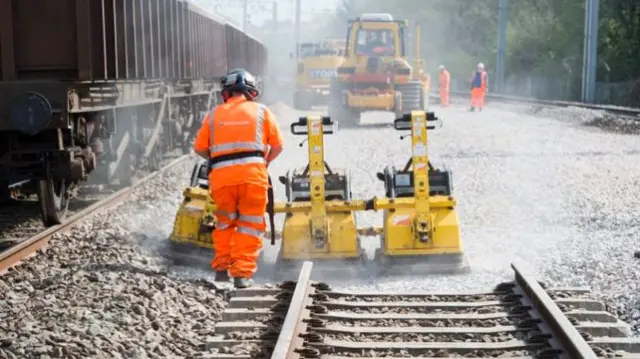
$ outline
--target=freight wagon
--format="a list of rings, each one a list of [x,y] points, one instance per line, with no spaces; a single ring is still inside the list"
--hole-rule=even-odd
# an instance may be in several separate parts
[[[219,80],[230,68],[245,67],[260,80],[266,73],[267,51],[263,44],[226,22],[183,0],[0,0],[0,196],[7,196],[9,184],[21,181],[31,183],[24,191],[38,195],[43,219],[47,225],[60,223],[64,218],[74,188],[88,180],[115,183],[128,181],[137,168],[155,169],[162,156],[169,151],[188,151],[203,114],[218,101]]]

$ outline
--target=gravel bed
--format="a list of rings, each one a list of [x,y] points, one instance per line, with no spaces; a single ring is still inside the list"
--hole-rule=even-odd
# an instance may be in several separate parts
[[[323,334],[324,340],[333,340],[359,342],[453,342],[476,343],[495,343],[506,342],[512,340],[525,340],[525,334],[521,332],[514,333],[478,334],[467,333],[465,334],[431,334],[413,333],[391,334],[352,333],[339,333]]]
[[[430,132],[430,153],[435,166],[447,165],[453,172],[454,188],[463,241],[472,273],[455,276],[435,276],[412,272],[411,266],[406,268],[406,275],[387,278],[358,278],[351,276],[313,276],[317,280],[327,282],[334,290],[357,291],[467,293],[491,292],[496,284],[513,279],[511,262],[518,262],[522,268],[552,286],[591,286],[596,298],[609,303],[612,309],[640,331],[640,264],[632,253],[640,248],[640,160],[640,142],[636,136],[584,126],[598,117],[597,111],[574,109],[539,109],[535,112],[522,107],[491,104],[482,112],[469,113],[465,104],[443,109],[433,108],[443,122],[443,128]],[[390,127],[392,115],[369,113],[364,115],[359,129],[343,128],[335,135],[325,136],[326,160],[330,166],[350,168],[353,197],[366,199],[384,195],[383,185],[375,176],[388,164],[403,165],[410,154],[408,140],[399,140],[399,134]],[[271,176],[283,175],[288,169],[306,164],[306,145],[297,147],[303,137],[290,135],[287,126],[298,116],[282,109],[280,118],[286,143],[285,154],[270,165]],[[368,212],[357,215],[359,226],[382,225],[382,213]],[[362,243],[370,259],[379,243],[377,237],[362,237]],[[276,184],[276,198],[285,199],[284,186]],[[277,250],[267,247],[274,259]],[[281,226],[283,216],[278,216],[276,225]]]
[[[55,237],[47,251],[29,260],[0,278],[0,358],[166,358],[187,358],[199,353],[207,337],[211,335],[223,307],[223,299],[216,294],[210,281],[198,278],[188,279],[177,276],[168,269],[162,256],[163,242],[157,239],[168,236],[176,208],[193,163],[189,161],[174,168],[139,190],[124,204],[109,212],[93,216],[69,232]]]

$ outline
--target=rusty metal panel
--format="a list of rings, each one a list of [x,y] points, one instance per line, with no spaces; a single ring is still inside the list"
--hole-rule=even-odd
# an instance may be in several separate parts
[[[150,10],[150,29],[151,55],[150,63],[151,65],[151,77],[157,78],[159,74],[159,59],[160,55],[159,50],[160,45],[159,35],[158,0],[149,0]]]
[[[195,14],[197,21],[197,46],[196,48],[198,55],[197,77],[203,77],[204,61],[204,39],[203,18],[201,14]]]
[[[185,7],[185,15],[187,34],[185,46],[187,56],[185,61],[186,67],[186,78],[193,78],[194,76],[193,64],[195,60],[194,35],[194,24],[192,13],[188,7]]]
[[[6,69],[7,75],[15,74],[17,78],[68,78],[77,76],[76,39],[76,13],[75,0],[61,0],[54,2],[43,0],[21,0],[3,4],[2,17],[13,16],[8,22],[2,21],[3,42],[3,65]],[[12,38],[13,46],[9,46],[6,36],[10,35],[9,26],[13,30]],[[15,68],[12,72],[10,68],[12,58],[10,47],[13,47],[13,61],[15,61]],[[6,14],[4,8],[10,11]],[[6,0],[2,3],[10,2]]]
[[[150,6],[150,0],[140,0],[140,24],[142,31],[141,38],[142,62],[143,62],[142,71],[139,77],[152,77],[152,72],[151,57],[153,56],[151,35]]]
[[[172,14],[173,10],[173,4],[176,0],[164,0],[164,24],[163,28],[164,32],[164,60],[165,64],[164,71],[164,77],[169,78],[173,78],[173,67],[174,63],[173,58],[173,40],[174,36],[173,31],[174,31]]]
[[[205,74],[204,72],[205,68],[205,59],[204,50],[206,45],[204,40],[205,36],[204,18],[201,14],[197,14],[198,34],[197,51],[198,49],[198,65],[197,70],[198,68],[197,76],[202,78]]]
[[[167,4],[167,13],[166,17],[167,27],[167,49],[168,53],[167,64],[167,76],[172,79],[176,77],[175,62],[176,52],[175,45],[176,33],[177,29],[175,25],[175,1],[171,0]]]
[[[90,51],[91,65],[91,74],[90,79],[101,79],[105,78],[105,69],[106,65],[105,60],[106,55],[105,50],[104,36],[103,7],[103,0],[99,0],[95,1],[88,1],[89,9],[89,14],[88,29],[91,41]]]
[[[188,32],[188,27],[186,23],[185,2],[178,2],[177,6],[178,30],[178,40],[179,56],[178,60],[179,70],[178,76],[181,78],[185,78],[187,75],[186,69],[187,59],[187,47],[186,47]]]
[[[14,46],[14,37],[13,10],[12,1],[4,0],[0,0],[0,76],[0,80],[8,81],[16,79],[16,72]]]
[[[211,52],[213,36],[212,28],[213,20],[209,18],[205,18],[205,44],[204,48],[205,56],[205,77],[211,77],[213,72],[213,66]]]
[[[77,71],[77,75],[80,80],[87,80],[91,78],[92,74],[92,48],[91,37],[90,14],[90,7],[88,2],[84,1],[75,1],[75,13],[76,19],[75,23],[76,27],[76,49]]]
[[[160,69],[159,74],[160,77],[164,78],[168,77],[168,66],[169,62],[168,49],[168,44],[170,40],[168,36],[168,29],[167,16],[168,12],[167,8],[168,4],[167,0],[158,0],[159,29],[159,65]]]
[[[235,43],[235,28],[229,25],[230,24],[225,24],[226,43],[227,65],[230,70],[236,67],[236,54],[237,46]]]
[[[217,21],[214,25],[215,41],[213,49],[214,66],[213,76],[217,78],[224,76],[228,72],[227,61],[226,36],[225,25]]]
[[[194,67],[194,77],[201,77],[201,72],[202,64],[201,66],[202,56],[202,39],[201,22],[201,18],[196,12],[192,12],[194,23],[194,41],[192,45],[194,49],[195,55],[195,60],[193,65]]]
[[[101,0],[101,6],[103,25],[102,35],[104,58],[104,79],[112,79],[117,78],[116,69],[118,60],[117,37],[117,33],[116,24],[117,14],[115,14],[115,7],[114,0]]]
[[[125,38],[124,36],[125,42],[124,46],[125,48],[125,78],[131,79],[136,77],[137,59],[136,46],[137,42],[136,23],[136,19],[134,11],[136,0],[122,0]]]

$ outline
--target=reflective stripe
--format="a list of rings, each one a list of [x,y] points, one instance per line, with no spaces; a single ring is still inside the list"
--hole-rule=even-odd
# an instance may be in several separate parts
[[[244,158],[232,160],[224,161],[214,164],[211,168],[212,170],[215,169],[223,168],[235,165],[239,165],[259,163],[265,164],[265,162],[264,158],[260,157],[247,157],[249,158]]]
[[[251,223],[262,224],[264,220],[264,216],[260,216],[244,215],[241,214],[238,218],[239,221],[249,222]]]
[[[264,145],[251,142],[235,142],[231,143],[224,144],[211,146],[211,151],[214,152],[234,150],[260,151],[264,151]]]
[[[224,230],[229,228],[233,225],[230,223],[221,223],[217,225],[216,229],[219,230]]]
[[[266,109],[266,105],[257,103],[256,133],[254,142],[234,142],[216,145],[213,144],[213,136],[214,128],[213,113],[211,113],[210,120],[210,152],[213,158],[215,152],[236,150],[257,151],[265,151],[265,146],[263,142],[264,132],[264,122]]]
[[[238,217],[237,213],[232,213],[225,211],[221,210],[217,210],[213,213],[218,216],[224,216],[230,219],[230,220],[234,220]]]
[[[253,236],[257,237],[261,237],[263,233],[264,232],[251,228],[242,226],[238,226],[237,228],[237,232]]]

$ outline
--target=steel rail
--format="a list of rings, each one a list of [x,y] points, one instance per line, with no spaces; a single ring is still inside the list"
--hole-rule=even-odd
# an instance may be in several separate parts
[[[295,340],[304,329],[299,327],[304,324],[303,321],[304,318],[303,313],[305,311],[309,297],[309,292],[311,289],[311,283],[312,261],[305,261],[302,266],[294,292],[277,341],[272,353],[271,359],[288,359],[296,357],[295,349],[300,349],[293,345]]]
[[[64,222],[58,225],[48,228],[34,236],[13,246],[6,250],[0,253],[0,275],[4,274],[9,268],[14,266],[24,259],[35,253],[40,249],[45,248],[51,238],[56,234],[69,229],[89,215],[97,213],[104,209],[111,207],[121,202],[129,196],[135,189],[154,178],[163,172],[181,163],[190,157],[190,155],[184,155],[174,160],[165,166],[154,172],[146,176],[134,184],[118,191],[106,198],[86,208],[69,218]]]
[[[567,101],[547,100],[532,98],[489,93],[486,97],[489,100],[494,100],[500,102],[511,103],[530,104],[554,107],[575,107],[594,110],[598,110],[623,115],[635,117],[640,117],[640,108],[635,108],[611,105],[593,104],[579,102]],[[461,98],[470,97],[469,93],[456,91],[451,91],[450,96]],[[435,99],[439,99],[439,94],[434,92],[429,95]]]
[[[530,276],[524,274],[520,267],[512,263],[511,266],[515,273],[516,282],[522,289],[533,304],[535,308],[540,314],[543,320],[551,329],[553,336],[568,354],[570,358],[592,359],[596,359],[597,356],[588,344],[553,300],[536,280]]]

